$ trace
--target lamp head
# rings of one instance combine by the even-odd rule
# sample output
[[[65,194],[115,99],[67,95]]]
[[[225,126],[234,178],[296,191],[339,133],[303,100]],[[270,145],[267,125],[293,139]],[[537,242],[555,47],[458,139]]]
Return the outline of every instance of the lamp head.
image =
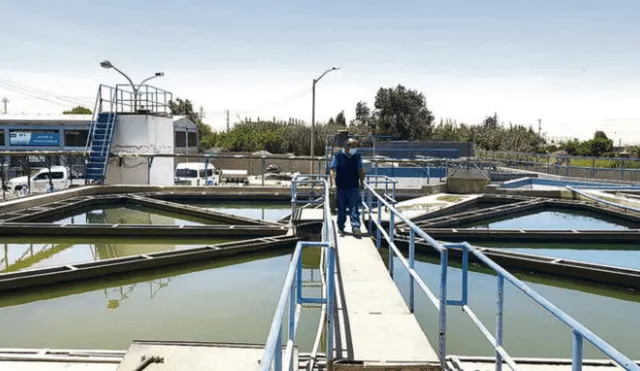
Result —
[[[106,60],[101,62],[100,61],[100,66],[107,69],[112,68],[113,66],[110,61]]]

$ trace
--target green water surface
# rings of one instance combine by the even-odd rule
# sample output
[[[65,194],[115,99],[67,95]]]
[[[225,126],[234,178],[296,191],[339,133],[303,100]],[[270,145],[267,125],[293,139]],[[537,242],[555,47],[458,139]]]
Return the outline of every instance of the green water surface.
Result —
[[[477,222],[464,226],[465,228],[484,229],[513,229],[536,230],[622,230],[629,229],[631,225],[628,223],[613,221],[594,213],[557,211],[544,211],[527,215],[512,217],[505,216],[504,218],[494,219],[481,222]]]
[[[257,255],[178,268],[162,268],[153,273],[124,275],[106,280],[90,280],[80,283],[46,287],[0,296],[0,328],[11,336],[0,337],[0,347],[107,349],[126,349],[133,339],[151,339],[265,343],[291,255],[287,253],[279,255]],[[640,351],[636,342],[640,319],[637,314],[640,309],[640,297],[637,293],[607,289],[525,275],[520,277],[532,287],[629,356],[640,359]],[[547,357],[570,357],[570,331],[520,293],[508,287],[505,294],[505,342],[507,350],[514,356]],[[492,355],[491,348],[481,334],[459,309],[450,306],[448,313],[448,354]],[[496,277],[475,267],[470,274],[469,295],[471,307],[490,329],[495,328],[495,297]],[[417,288],[416,313],[433,346],[437,349],[437,310]],[[301,351],[308,351],[315,336],[319,310],[305,308],[297,335]],[[431,288],[438,288],[438,267],[430,258],[420,257],[416,269]],[[451,268],[449,274],[449,298],[460,297],[460,269]],[[395,279],[406,298],[408,290],[408,276],[396,260]],[[305,269],[303,276],[306,282],[318,280],[317,270]],[[310,251],[310,255],[303,258],[308,266],[314,266],[318,259],[317,251]],[[591,348],[585,345],[585,356],[592,358],[601,356]],[[317,294],[317,289],[309,288],[304,291],[307,296]]]
[[[510,252],[516,252],[585,262],[640,270],[640,242],[636,243],[632,242],[628,244],[612,244],[546,243],[498,243],[482,242],[474,245],[480,245],[484,247],[492,247],[504,250]]]
[[[639,360],[640,354],[637,338],[640,327],[640,293],[629,291],[615,291],[601,287],[594,288],[580,283],[547,279],[540,277],[517,274],[518,278],[524,281],[533,289],[629,357]],[[571,330],[510,284],[505,283],[504,306],[504,342],[506,350],[514,357],[548,357],[571,358]],[[492,347],[473,322],[459,308],[449,307],[447,313],[447,354],[493,356]],[[476,269],[469,273],[469,306],[491,332],[495,334],[496,314],[496,277],[484,269]],[[435,350],[438,346],[438,311],[426,295],[416,288],[416,316]],[[439,293],[439,266],[434,260],[421,258],[430,262],[417,262],[415,269],[434,292]],[[461,270],[457,268],[448,268],[448,299],[461,298]],[[394,278],[404,297],[408,300],[409,276],[396,258],[395,261]],[[585,341],[584,354],[586,358],[606,358],[599,351]]]
[[[55,221],[58,224],[131,224],[154,225],[194,225],[223,224],[211,220],[190,216],[161,211],[150,208],[142,207],[132,205],[125,207],[106,207],[98,208],[80,213]]]
[[[92,349],[127,349],[134,339],[150,339],[264,343],[266,339],[291,256],[269,254],[186,267],[159,269],[156,273],[134,274],[98,281],[92,279],[82,283],[52,286],[0,296],[0,327],[6,336],[0,336],[0,347],[18,347]],[[318,309],[305,309],[298,330],[298,340],[303,347],[310,348],[314,340],[319,313]],[[309,270],[304,270],[304,281],[311,281]],[[305,294],[309,296],[316,294],[314,289],[306,289]]]
[[[72,264],[158,252],[186,249],[240,240],[238,239],[223,239],[219,238],[201,239],[191,239],[187,238],[175,239],[141,239],[119,238],[115,239],[95,238],[74,239],[52,238],[41,238],[35,239],[17,238],[5,239],[0,244],[0,274],[25,269],[34,269],[62,265]]]

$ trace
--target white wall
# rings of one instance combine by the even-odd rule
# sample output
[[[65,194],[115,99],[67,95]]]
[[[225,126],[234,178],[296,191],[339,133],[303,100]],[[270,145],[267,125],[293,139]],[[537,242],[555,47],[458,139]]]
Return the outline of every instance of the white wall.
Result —
[[[166,154],[174,154],[174,139],[173,118],[148,115],[117,115],[111,152],[115,153]],[[146,157],[124,157],[122,167],[118,158],[110,159],[107,170],[105,184],[134,184],[173,185],[174,158],[155,158],[149,171]]]

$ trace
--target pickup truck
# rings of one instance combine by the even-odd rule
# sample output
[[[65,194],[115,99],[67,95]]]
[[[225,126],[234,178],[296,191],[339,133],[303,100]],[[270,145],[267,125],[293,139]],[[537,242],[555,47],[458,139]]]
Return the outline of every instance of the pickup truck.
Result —
[[[35,173],[30,176],[30,183],[31,189],[29,189],[28,176],[21,176],[10,179],[5,185],[5,191],[12,193],[18,196],[25,196],[31,193],[42,193],[69,188],[72,184],[79,185],[84,185],[84,180],[74,171],[70,171],[69,168],[62,166],[52,166],[49,172],[49,168],[40,169]]]

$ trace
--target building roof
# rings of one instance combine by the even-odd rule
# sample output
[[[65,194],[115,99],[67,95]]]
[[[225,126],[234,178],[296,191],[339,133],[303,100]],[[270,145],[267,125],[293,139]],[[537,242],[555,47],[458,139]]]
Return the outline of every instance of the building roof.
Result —
[[[77,122],[81,123],[86,122],[90,122],[93,116],[89,114],[90,115],[18,115],[4,114],[0,116],[0,122],[9,122],[32,123],[44,123],[49,124],[57,122]]]

